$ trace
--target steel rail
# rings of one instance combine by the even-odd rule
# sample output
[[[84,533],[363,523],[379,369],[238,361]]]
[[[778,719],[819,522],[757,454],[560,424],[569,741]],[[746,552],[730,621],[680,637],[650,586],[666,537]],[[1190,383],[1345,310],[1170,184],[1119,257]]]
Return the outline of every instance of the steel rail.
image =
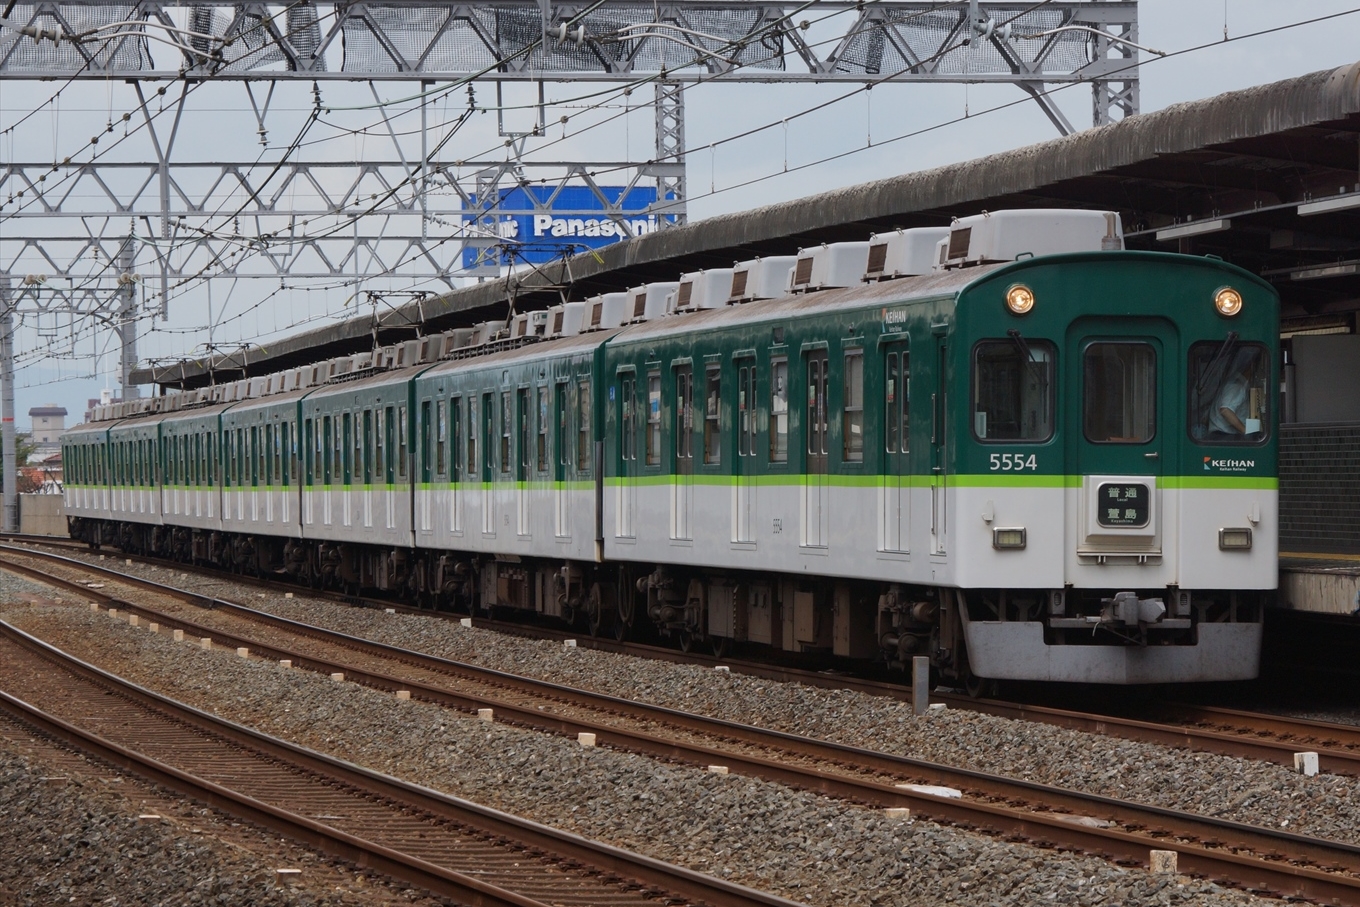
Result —
[[[930,699],[958,708],[999,717],[1036,722],[1091,733],[1191,750],[1254,759],[1291,767],[1302,743],[1317,747],[1321,770],[1360,777],[1360,729],[1343,725],[1199,706],[1171,705],[1171,714],[1179,716],[1179,723],[1159,722],[1106,714],[1094,714],[1028,704],[976,698],[934,690]],[[607,652],[635,655],[677,663],[728,666],[731,670],[776,681],[802,683],[826,689],[846,689],[910,702],[911,688],[900,684],[730,658],[723,658],[636,643],[581,636],[565,631],[476,617],[477,625],[517,635],[556,639],[578,638],[578,645]],[[403,612],[447,619],[450,615],[388,602],[356,600],[365,607],[393,607]],[[152,583],[109,568],[71,559],[72,564],[80,564],[130,583]],[[285,588],[287,584],[225,574],[218,577],[268,588]],[[212,596],[196,594],[204,607],[212,607]],[[330,595],[333,600],[356,603],[354,596]],[[8,549],[0,545],[0,549],[42,555],[29,549]],[[1355,750],[1334,749],[1335,741]]]
[[[555,715],[541,709],[484,696],[463,694],[273,646],[124,602],[119,605],[190,631],[326,673],[344,670],[346,679],[385,690],[408,689],[412,696],[460,709],[494,708],[498,720],[558,734],[594,733],[599,744],[700,765],[722,764],[731,770],[857,802],[886,806],[904,806],[937,819],[971,827],[983,827],[1142,864],[1150,850],[1175,846],[1187,869],[1252,887],[1360,904],[1360,879],[1319,871],[1319,866],[1360,873],[1360,846],[1094,795],[937,764],[666,709],[426,655],[305,625],[214,598],[213,605],[290,629],[438,671],[454,672],[550,699],[574,701],[598,709],[838,765],[959,788],[1006,803],[1040,804],[1043,811],[984,802],[954,800],[791,764]],[[1066,810],[1119,824],[1124,828],[1090,828],[1051,810]],[[167,595],[199,600],[205,597],[134,577],[134,583]],[[1265,860],[1232,852],[1236,848],[1273,857]],[[97,567],[100,575],[122,574]],[[85,594],[91,593],[74,582],[71,587]],[[96,593],[102,599],[119,602],[110,595]]]
[[[375,772],[302,747],[199,710],[132,683],[78,659],[0,620],[0,638],[55,663],[79,679],[111,690],[140,707],[148,708],[232,744],[249,748],[268,760],[284,763],[469,828],[493,840],[516,842],[568,867],[586,867],[585,876],[598,869],[605,879],[637,880],[643,887],[711,904],[738,907],[798,907],[798,903],[553,828]],[[546,903],[365,839],[196,776],[77,727],[7,693],[0,693],[0,708],[77,748],[87,749],[100,758],[232,814],[281,831],[332,854],[449,897],[462,898],[473,904],[512,907],[547,907]],[[605,884],[606,889],[619,892],[620,886]]]

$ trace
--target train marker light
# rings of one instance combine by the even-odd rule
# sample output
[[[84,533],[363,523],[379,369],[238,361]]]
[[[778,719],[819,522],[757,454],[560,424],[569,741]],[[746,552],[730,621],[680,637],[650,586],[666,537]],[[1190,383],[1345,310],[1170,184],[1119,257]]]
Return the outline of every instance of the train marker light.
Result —
[[[1223,550],[1249,550],[1252,546],[1252,530],[1248,528],[1220,528],[1219,533],[1219,547]]]
[[[1024,527],[1016,528],[993,528],[993,548],[998,549],[1022,549],[1026,547],[1026,531]]]
[[[1214,298],[1215,307],[1220,314],[1226,317],[1233,317],[1240,313],[1243,303],[1241,293],[1230,287],[1224,287],[1217,291]]]
[[[1018,284],[1009,288],[1006,293],[1006,303],[1009,310],[1013,313],[1019,315],[1027,314],[1033,308],[1035,300],[1033,291],[1025,285]]]

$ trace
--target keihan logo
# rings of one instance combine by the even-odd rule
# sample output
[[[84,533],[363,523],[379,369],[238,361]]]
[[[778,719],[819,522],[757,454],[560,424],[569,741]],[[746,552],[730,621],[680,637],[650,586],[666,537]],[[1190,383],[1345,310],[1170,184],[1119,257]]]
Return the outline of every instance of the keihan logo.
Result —
[[[1234,472],[1244,472],[1256,466],[1254,460],[1232,459],[1216,459],[1205,455],[1203,462],[1205,471]]]

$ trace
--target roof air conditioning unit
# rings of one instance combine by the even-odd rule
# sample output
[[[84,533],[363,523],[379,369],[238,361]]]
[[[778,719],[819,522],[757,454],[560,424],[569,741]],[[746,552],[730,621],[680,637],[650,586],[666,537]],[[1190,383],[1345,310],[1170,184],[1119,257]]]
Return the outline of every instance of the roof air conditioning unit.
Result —
[[[630,324],[653,320],[664,316],[667,312],[668,299],[678,287],[678,282],[656,282],[633,288],[628,292],[627,315],[625,323]]]
[[[613,292],[594,297],[586,301],[586,323],[582,328],[582,332],[613,329],[622,325],[627,314],[629,294],[621,292]]]
[[[734,268],[722,268],[691,272],[682,276],[676,291],[675,312],[683,312],[720,308],[727,306]]]
[[[989,213],[958,219],[952,224],[937,267],[952,268],[1013,261],[1023,257],[1080,252],[1115,251],[1124,249],[1122,226],[1118,212],[1057,209],[1017,209]]]
[[[842,242],[822,245],[800,250],[791,278],[790,290],[795,293],[856,286],[863,282],[869,242]]]
[[[740,262],[734,267],[729,296],[730,303],[742,303],[764,299],[776,298],[787,295],[791,272],[797,260],[797,256],[773,256]]]
[[[562,337],[575,336],[581,332],[587,303],[583,301],[565,303],[559,307],[554,307],[550,337]]]
[[[936,250],[940,241],[949,235],[949,229],[925,227],[871,235],[864,280],[873,281],[930,274],[934,267]]]

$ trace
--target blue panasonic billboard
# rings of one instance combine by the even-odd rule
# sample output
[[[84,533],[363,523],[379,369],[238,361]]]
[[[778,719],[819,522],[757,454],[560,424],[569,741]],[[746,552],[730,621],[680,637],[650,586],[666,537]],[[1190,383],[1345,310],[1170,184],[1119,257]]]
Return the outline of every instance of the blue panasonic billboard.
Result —
[[[500,212],[496,216],[496,238],[488,237],[496,247],[490,249],[484,242],[468,243],[463,250],[463,268],[531,263],[539,264],[611,244],[628,237],[627,229],[607,212],[606,206],[594,189],[586,186],[530,186],[503,190],[500,195]],[[657,230],[658,215],[645,212],[658,200],[656,187],[635,187],[625,192],[625,187],[599,187],[599,191],[619,215],[634,236]],[[463,219],[468,239],[476,240],[480,209],[475,199]]]

